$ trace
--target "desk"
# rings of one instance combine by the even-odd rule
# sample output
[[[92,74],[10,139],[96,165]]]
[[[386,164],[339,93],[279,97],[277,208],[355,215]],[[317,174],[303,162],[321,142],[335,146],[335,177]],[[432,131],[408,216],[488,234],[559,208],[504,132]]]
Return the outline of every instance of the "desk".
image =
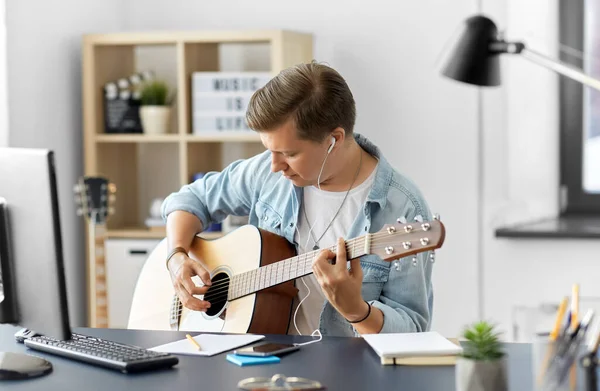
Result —
[[[382,366],[378,356],[362,338],[325,337],[321,342],[301,347],[299,351],[284,356],[279,364],[244,367],[239,367],[226,361],[225,354],[210,357],[180,356],[179,364],[173,368],[152,373],[125,374],[31,350],[15,342],[13,335],[19,328],[0,324],[0,351],[25,352],[45,357],[54,365],[53,373],[40,378],[20,381],[1,381],[0,386],[1,390],[65,390],[125,390],[129,391],[172,390],[237,390],[237,381],[252,376],[271,376],[278,373],[288,376],[298,376],[318,380],[327,386],[328,390],[433,390],[437,391],[454,390],[454,367],[418,367]],[[186,333],[162,331],[146,331],[76,328],[75,332],[135,345],[147,348],[184,338]],[[514,391],[531,391],[530,358],[530,346],[526,344],[506,344],[509,355],[509,390]],[[283,342],[301,342],[310,338],[295,336],[271,336],[275,340]]]

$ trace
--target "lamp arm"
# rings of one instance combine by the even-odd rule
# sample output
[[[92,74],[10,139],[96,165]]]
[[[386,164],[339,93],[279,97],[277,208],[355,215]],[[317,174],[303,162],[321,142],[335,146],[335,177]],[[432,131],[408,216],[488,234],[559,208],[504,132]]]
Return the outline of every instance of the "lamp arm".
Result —
[[[542,54],[527,48],[525,48],[519,53],[524,57],[530,61],[554,71],[569,78],[579,82],[587,86],[600,90],[600,81],[584,73],[578,68],[548,57]]]

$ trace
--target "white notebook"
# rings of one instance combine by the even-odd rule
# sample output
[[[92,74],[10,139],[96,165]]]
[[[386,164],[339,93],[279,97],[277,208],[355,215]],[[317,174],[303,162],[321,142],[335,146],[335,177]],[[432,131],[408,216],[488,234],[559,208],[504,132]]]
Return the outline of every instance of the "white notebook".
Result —
[[[255,342],[266,337],[263,335],[256,335],[246,334],[238,335],[216,334],[200,334],[192,337],[200,346],[202,350],[198,350],[187,338],[148,349],[153,351],[177,354],[211,356],[225,352]]]
[[[415,357],[436,356],[455,355],[462,352],[462,348],[447,339],[437,332],[421,332],[419,333],[399,333],[377,334],[367,334],[363,335],[364,340],[370,345],[381,358]]]

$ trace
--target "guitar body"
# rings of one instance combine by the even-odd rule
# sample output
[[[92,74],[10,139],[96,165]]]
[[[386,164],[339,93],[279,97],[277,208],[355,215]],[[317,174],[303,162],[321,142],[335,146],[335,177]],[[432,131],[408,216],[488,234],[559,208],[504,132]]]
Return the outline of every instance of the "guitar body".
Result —
[[[176,330],[204,332],[258,333],[265,334],[286,334],[291,316],[292,303],[297,291],[292,280],[279,285],[230,301],[226,299],[226,292],[212,296],[211,307],[206,313],[190,310],[182,306],[175,293],[165,262],[168,253],[166,238],[151,253],[142,270],[137,283],[132,303],[128,327],[133,329]],[[203,265],[210,273],[213,287],[225,286],[231,276],[249,271],[296,255],[293,246],[284,238],[250,225],[246,225],[217,240],[207,240],[200,237],[195,238],[191,247],[189,256]],[[199,278],[193,277],[197,285],[201,285]]]

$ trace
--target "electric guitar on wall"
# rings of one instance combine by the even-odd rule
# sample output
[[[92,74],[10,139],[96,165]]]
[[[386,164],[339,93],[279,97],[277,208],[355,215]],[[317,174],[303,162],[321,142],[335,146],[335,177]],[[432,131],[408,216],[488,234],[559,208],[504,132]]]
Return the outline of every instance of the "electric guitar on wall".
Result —
[[[115,199],[116,187],[105,178],[85,176],[79,179],[78,183],[74,188],[76,202],[78,206],[77,214],[83,216],[88,224],[88,242],[89,250],[87,267],[88,281],[88,303],[89,327],[108,328],[108,311],[106,285],[106,275],[104,255],[104,245],[106,229],[106,222],[109,215],[113,213],[112,205]]]
[[[149,256],[138,278],[130,313],[128,329],[140,329],[272,334],[286,334],[289,324],[293,299],[297,293],[293,280],[312,273],[312,261],[319,251],[296,255],[293,247],[285,238],[251,225],[245,225],[217,240],[209,240],[196,236],[191,246],[189,256],[200,263],[210,272],[212,285],[202,297],[212,304],[206,312],[192,311],[183,306],[175,292],[165,262],[168,252],[166,239],[162,240]],[[428,222],[415,222],[407,225],[404,220],[398,218],[398,223],[384,226],[380,231],[345,241],[348,260],[374,253],[386,262],[442,247],[445,237],[445,227],[438,218]],[[201,285],[200,278],[193,276],[196,285]],[[430,253],[429,261],[434,261],[434,254]],[[338,245],[329,248],[335,252]],[[418,262],[415,256],[413,264]]]

